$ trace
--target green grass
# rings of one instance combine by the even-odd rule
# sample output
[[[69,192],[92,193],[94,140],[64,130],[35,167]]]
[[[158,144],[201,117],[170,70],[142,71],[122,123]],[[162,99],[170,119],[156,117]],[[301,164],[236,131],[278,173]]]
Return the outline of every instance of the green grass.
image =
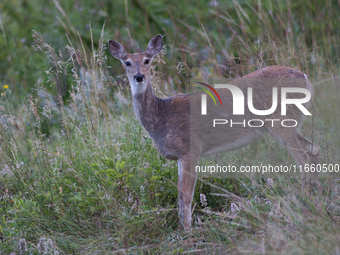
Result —
[[[106,47],[107,39],[114,39],[120,42],[131,52],[144,49],[152,36],[159,33],[165,34],[165,51],[156,61],[157,68],[153,71],[152,80],[158,96],[164,97],[189,91],[190,78],[220,76],[234,78],[271,64],[289,66],[306,72],[316,86],[311,117],[306,119],[302,133],[321,147],[321,163],[338,164],[340,146],[339,81],[336,77],[339,73],[339,7],[337,1],[301,1],[297,2],[251,1],[220,2],[217,9],[205,1],[186,2],[175,1],[171,6],[159,1],[124,1],[115,4],[111,1],[82,1],[82,3],[50,1],[4,1],[0,3],[1,30],[0,45],[2,49],[0,56],[0,188],[0,253],[35,254],[104,254],[222,254],[339,254],[340,185],[338,177],[320,179],[320,185],[311,184],[302,188],[299,176],[277,175],[237,179],[219,179],[203,178],[197,182],[194,199],[193,231],[189,233],[177,229],[177,163],[161,157],[155,149],[149,136],[135,118],[127,82],[121,63],[109,56]],[[284,149],[273,139],[267,137],[261,141],[226,155],[227,163],[238,166],[263,163],[278,164],[292,161]],[[207,205],[202,199],[202,193],[206,197]]]

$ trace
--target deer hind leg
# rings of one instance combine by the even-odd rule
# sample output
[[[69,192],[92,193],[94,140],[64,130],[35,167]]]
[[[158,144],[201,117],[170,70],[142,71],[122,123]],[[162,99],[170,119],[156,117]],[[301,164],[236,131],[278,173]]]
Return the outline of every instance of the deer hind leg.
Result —
[[[193,198],[197,174],[194,170],[195,165],[197,164],[198,160],[197,158],[193,159],[190,162],[190,157],[189,157],[178,160],[178,198],[180,225],[184,227],[185,230],[191,230],[191,206]]]

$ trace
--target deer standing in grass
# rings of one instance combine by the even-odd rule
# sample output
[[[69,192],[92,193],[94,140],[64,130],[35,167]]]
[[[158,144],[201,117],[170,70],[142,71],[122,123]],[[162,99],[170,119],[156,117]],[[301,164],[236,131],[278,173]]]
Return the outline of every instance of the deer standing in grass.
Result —
[[[150,135],[159,153],[167,159],[178,161],[178,194],[179,216],[181,225],[188,231],[191,227],[191,207],[197,174],[195,170],[200,158],[222,152],[236,149],[247,145],[268,133],[279,141],[298,165],[303,165],[309,163],[319,155],[319,147],[304,137],[299,131],[305,116],[301,110],[302,106],[307,109],[310,107],[310,102],[302,101],[301,105],[287,105],[286,117],[281,115],[279,109],[266,116],[256,116],[256,121],[262,121],[264,125],[255,127],[255,124],[250,121],[247,126],[229,127],[220,125],[211,132],[206,132],[212,128],[212,121],[206,121],[195,123],[195,120],[190,121],[190,114],[196,109],[201,109],[200,101],[202,93],[187,95],[178,95],[165,99],[160,99],[154,95],[150,79],[150,72],[152,60],[161,50],[163,46],[163,40],[160,34],[151,39],[145,52],[130,54],[126,52],[121,44],[113,40],[109,40],[108,48],[113,57],[120,60],[125,67],[131,88],[135,115]],[[312,85],[303,73],[291,68],[279,66],[268,66],[233,81],[230,83],[240,88],[246,95],[250,80],[261,78],[266,79],[273,79],[278,81],[287,78],[296,82],[288,82],[278,85],[271,82],[258,85],[254,83],[252,85],[257,92],[253,92],[253,106],[258,109],[262,107],[266,109],[272,105],[272,89],[275,85],[279,89],[284,86],[304,88],[312,93]],[[232,95],[229,90],[220,90],[219,92],[225,107],[224,117],[231,115],[233,104]],[[255,116],[247,108],[243,116],[233,116],[233,121],[242,123],[242,119],[248,120]],[[297,125],[293,127],[284,127],[280,123],[283,118],[296,120]],[[221,112],[210,111],[210,119],[221,119]],[[294,97],[300,99],[301,95]],[[270,119],[276,121],[264,121]],[[211,104],[209,108],[215,106]]]

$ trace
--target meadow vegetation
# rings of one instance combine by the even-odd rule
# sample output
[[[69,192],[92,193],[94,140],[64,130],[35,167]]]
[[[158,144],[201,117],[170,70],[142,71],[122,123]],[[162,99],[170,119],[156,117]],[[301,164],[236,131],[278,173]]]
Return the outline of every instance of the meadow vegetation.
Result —
[[[164,1],[127,0],[119,2],[107,0],[94,1],[2,0],[0,4],[0,170],[0,254],[140,254],[226,254],[340,254],[340,190],[339,175],[321,179],[317,185],[310,184],[302,188],[300,176],[272,174],[260,177],[217,179],[201,178],[197,183],[194,197],[193,232],[186,232],[177,229],[177,162],[165,160],[156,151],[149,136],[134,117],[128,82],[120,62],[112,58],[107,51],[107,39],[113,39],[122,43],[130,53],[145,50],[148,41],[156,34],[163,34],[166,46],[154,62],[152,80],[156,95],[163,97],[190,92],[190,79],[200,77],[204,79],[216,76],[235,78],[269,65],[282,65],[292,67],[305,72],[315,85],[312,114],[304,123],[302,133],[321,147],[321,163],[340,164],[340,113],[339,60],[340,54],[339,31],[340,3],[334,0],[296,1],[253,0],[227,1],[172,1],[171,6]],[[293,163],[284,149],[273,139],[267,137],[257,143],[227,154],[228,164],[238,166],[245,165]]]

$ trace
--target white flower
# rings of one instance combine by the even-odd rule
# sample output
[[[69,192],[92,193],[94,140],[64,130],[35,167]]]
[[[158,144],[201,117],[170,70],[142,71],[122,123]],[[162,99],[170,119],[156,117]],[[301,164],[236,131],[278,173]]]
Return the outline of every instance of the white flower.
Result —
[[[206,207],[207,205],[207,201],[206,197],[202,192],[200,195],[200,200],[202,207]]]
[[[272,187],[274,183],[274,181],[270,178],[268,178],[267,181],[267,185],[270,187]]]
[[[234,214],[238,212],[239,210],[240,212],[240,208],[235,204],[237,203],[231,203],[231,209],[230,210],[232,214]]]
[[[22,254],[27,251],[27,244],[25,238],[21,238],[19,242],[19,244],[18,249],[20,250],[20,254]]]

